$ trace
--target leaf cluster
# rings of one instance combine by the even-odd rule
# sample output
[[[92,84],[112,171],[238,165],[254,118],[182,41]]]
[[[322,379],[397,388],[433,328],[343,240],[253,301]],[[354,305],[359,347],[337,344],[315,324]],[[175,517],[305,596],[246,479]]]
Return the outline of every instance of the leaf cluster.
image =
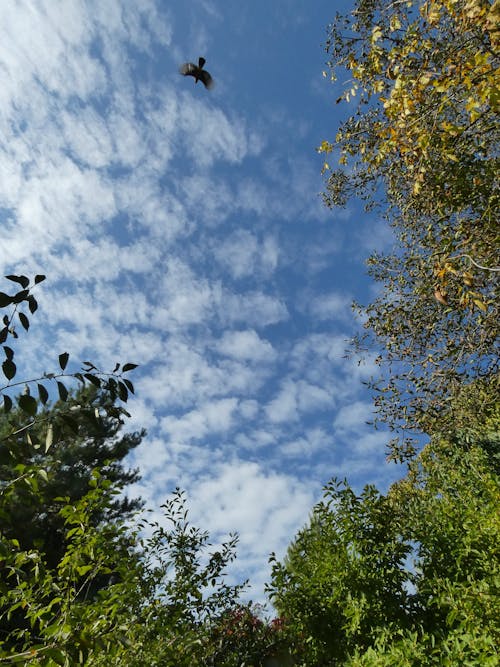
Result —
[[[323,154],[340,153],[340,166],[328,171],[325,199],[328,206],[344,205],[352,195],[364,197],[368,207],[380,206],[397,239],[393,253],[372,255],[368,260],[369,272],[383,289],[370,305],[360,307],[367,331],[354,342],[359,350],[375,346],[380,352],[381,375],[371,385],[378,393],[377,404],[382,419],[395,428],[424,429],[447,413],[448,402],[464,383],[480,378],[488,382],[498,374],[498,202],[499,91],[497,74],[500,60],[498,23],[500,4],[483,0],[433,0],[386,3],[379,0],[357,0],[353,13],[337,18],[330,28],[326,47],[331,57],[332,78],[343,72],[351,79],[338,101],[357,99],[354,114],[341,126],[333,142],[324,141],[318,150]]]
[[[271,594],[278,611],[286,617],[295,634],[303,636],[303,652],[298,664],[310,666],[329,665],[419,665],[494,664],[500,633],[500,605],[499,515],[500,487],[498,476],[491,471],[485,451],[476,445],[464,448],[458,441],[435,438],[410,465],[408,475],[383,495],[368,486],[358,497],[346,483],[333,482],[326,487],[324,500],[315,508],[309,525],[298,534],[283,562],[273,561]]]

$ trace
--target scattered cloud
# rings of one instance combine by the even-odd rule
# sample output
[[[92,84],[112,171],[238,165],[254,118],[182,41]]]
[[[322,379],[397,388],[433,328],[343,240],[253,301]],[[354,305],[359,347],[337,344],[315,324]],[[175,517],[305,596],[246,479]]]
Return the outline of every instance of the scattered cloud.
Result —
[[[279,96],[292,89],[288,72],[275,82],[273,74],[285,65],[268,62],[274,55],[254,51],[243,59],[240,42],[254,11],[243,16],[213,0],[168,8],[155,0],[55,3],[51,0],[18,0],[1,11],[0,88],[0,253],[5,273],[48,274],[36,293],[40,304],[27,337],[16,342],[28,373],[50,371],[59,351],[69,351],[72,365],[86,358],[110,370],[116,361],[140,363],[132,377],[137,395],[129,401],[130,429],[148,428],[148,436],[131,458],[144,477],[129,493],[140,493],[156,510],[176,485],[187,489],[195,522],[220,536],[234,529],[240,533],[240,558],[234,566],[251,576],[260,599],[270,550],[281,554],[321,493],[321,486],[335,469],[359,480],[382,476],[384,434],[370,432],[364,424],[372,409],[360,383],[377,370],[371,355],[363,366],[344,357],[355,323],[349,307],[357,285],[346,279],[359,246],[342,228],[324,224],[330,219],[317,194],[322,185],[312,132],[317,120]],[[177,67],[188,43],[196,55],[211,46],[210,62],[219,67],[214,95],[178,76]],[[268,15],[264,5],[258,9],[261,21]],[[384,230],[379,231],[380,244],[387,243]],[[264,40],[277,40],[274,29]]]

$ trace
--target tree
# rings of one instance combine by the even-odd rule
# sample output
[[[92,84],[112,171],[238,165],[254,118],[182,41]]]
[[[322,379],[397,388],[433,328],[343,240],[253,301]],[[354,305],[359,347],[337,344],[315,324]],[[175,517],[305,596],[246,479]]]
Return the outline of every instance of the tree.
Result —
[[[410,602],[406,586],[413,578],[404,566],[411,549],[410,543],[400,540],[399,524],[394,520],[390,502],[372,487],[367,487],[359,498],[347,484],[333,480],[325,489],[325,498],[314,509],[310,524],[300,532],[289,548],[284,563],[278,563],[273,556],[272,583],[268,590],[279,614],[287,620],[306,648],[306,665],[341,665],[357,647],[368,647],[373,643],[379,628],[394,625],[404,628],[406,624],[406,611]]]
[[[135,556],[130,540],[116,516],[129,514],[138,501],[128,502],[115,499],[124,484],[136,478],[135,471],[124,471],[119,462],[104,461],[104,480],[89,466],[102,461],[104,454],[122,456],[139,441],[143,434],[133,434],[121,439],[113,439],[127,413],[121,405],[135,388],[123,374],[135,368],[135,364],[117,364],[111,373],[102,372],[90,362],[84,362],[80,371],[67,371],[69,353],[60,353],[58,371],[28,380],[18,380],[14,344],[19,335],[16,328],[18,321],[25,332],[29,330],[31,317],[38,307],[33,291],[46,277],[38,274],[32,283],[27,276],[9,275],[7,279],[22,288],[13,294],[0,292],[0,307],[11,311],[3,317],[0,337],[5,357],[1,367],[6,383],[0,390],[3,400],[3,412],[0,428],[0,451],[3,476],[0,485],[0,663],[67,664],[67,653],[60,647],[71,640],[74,650],[83,651],[91,629],[97,635],[114,620],[111,608],[109,619],[100,617],[101,609],[94,607],[95,619],[87,627],[78,614],[89,605],[103,584],[98,577],[104,577],[109,588],[109,575],[128,572],[123,563],[134,569]],[[57,391],[60,403],[49,408],[49,395]],[[81,388],[75,395],[65,386],[69,380]],[[80,454],[87,448],[81,460],[72,461],[69,450]],[[14,394],[23,385],[23,394]]]
[[[43,552],[47,564],[53,568],[59,562],[64,550],[64,519],[59,514],[60,506],[54,499],[63,497],[73,504],[87,494],[94,470],[99,469],[101,477],[112,482],[113,491],[121,491],[139,479],[138,470],[126,470],[121,462],[143,439],[145,431],[120,434],[124,421],[114,398],[92,385],[68,396],[64,402],[60,401],[39,411],[37,420],[29,429],[29,441],[23,426],[31,423],[20,408],[0,416],[0,476],[5,484],[18,477],[19,467],[45,470],[47,479],[39,479],[37,494],[32,494],[29,485],[17,485],[1,515],[3,533],[8,538],[16,538],[24,549],[36,548]],[[140,499],[114,498],[113,502],[103,508],[103,512],[92,516],[94,524],[129,518],[143,505]],[[53,434],[53,442],[48,450],[43,439],[49,423]]]
[[[202,665],[210,646],[212,619],[224,616],[237,605],[242,585],[229,585],[224,581],[226,565],[235,557],[236,535],[216,550],[209,551],[208,534],[189,524],[183,493],[177,492],[164,506],[168,527],[145,520],[139,522],[135,515],[143,503],[120,496],[125,486],[138,478],[137,471],[124,469],[121,461],[141,440],[145,432],[120,434],[126,412],[122,405],[135,388],[125,375],[135,364],[117,364],[111,373],[104,373],[87,361],[74,373],[67,370],[69,354],[59,354],[59,370],[36,378],[19,381],[14,347],[5,344],[2,371],[7,383],[1,389],[4,410],[0,422],[0,461],[2,477],[0,488],[0,664],[21,664],[43,666],[83,664],[92,665]],[[6,277],[23,288],[14,294],[0,293],[0,307],[12,310],[3,320],[0,339],[3,344],[18,337],[15,325],[19,321],[26,332],[38,305],[32,291],[45,277],[37,275],[32,285],[26,275]],[[50,396],[57,392],[58,401],[51,405]],[[23,385],[23,394],[14,393]]]
[[[227,611],[210,623],[204,667],[241,667],[242,664],[254,667],[292,667],[295,663],[291,653],[299,654],[300,648],[292,635],[288,633],[287,625],[283,619],[277,618],[266,620],[261,617],[260,609],[249,604],[245,605],[241,604]]]
[[[102,594],[108,596],[115,613],[116,632],[108,637],[105,644],[90,655],[87,664],[131,667],[147,665],[161,665],[167,667],[206,667],[219,648],[212,626],[219,619],[232,614],[243,607],[239,598],[247,583],[231,585],[226,583],[226,567],[236,556],[237,535],[232,535],[216,549],[210,549],[209,534],[190,524],[184,493],[177,489],[162,507],[168,524],[146,521],[139,525],[142,532],[150,535],[141,539],[140,567],[120,583]],[[216,661],[213,665],[234,664]]]
[[[119,521],[93,525],[94,513],[104,513],[114,494],[109,481],[100,479],[99,473],[95,470],[86,494],[74,503],[67,503],[63,498],[51,501],[59,504],[65,527],[63,538],[64,549],[60,560],[53,568],[47,564],[43,551],[37,548],[23,549],[16,538],[9,539],[0,533],[0,567],[2,574],[0,581],[0,664],[21,664],[49,667],[56,665],[84,664],[89,654],[97,647],[101,647],[116,625],[116,605],[112,604],[111,574],[120,582],[138,571],[138,557],[131,548],[133,535]],[[37,493],[36,476],[25,477],[35,497]],[[106,577],[107,587],[94,587],[94,581]],[[8,500],[12,485],[0,499],[4,505]],[[81,594],[94,588],[96,593],[89,596]]]
[[[410,465],[408,475],[393,486],[384,497],[368,486],[359,497],[346,485],[331,484],[326,488],[324,501],[315,508],[310,524],[297,535],[283,564],[274,562],[271,591],[277,609],[303,637],[307,653],[301,665],[330,665],[417,665],[421,666],[471,664],[494,665],[500,634],[500,561],[498,551],[500,539],[500,480],[492,470],[484,448],[452,438],[435,437]]]
[[[370,274],[383,286],[380,296],[364,308],[366,335],[357,339],[358,350],[374,343],[380,351],[379,363],[385,367],[380,378],[373,381],[380,417],[395,428],[428,429],[431,422],[453,423],[449,400],[459,392],[463,384],[479,378],[488,385],[490,398],[498,392],[498,281],[497,248],[499,109],[500,96],[497,77],[500,55],[500,3],[483,0],[416,0],[388,3],[377,0],[357,0],[354,12],[346,17],[338,16],[330,28],[327,46],[333,78],[345,70],[353,78],[339,101],[358,99],[355,113],[340,127],[334,143],[324,141],[319,152],[339,154],[340,168],[329,170],[325,200],[328,206],[343,205],[353,193],[364,198],[369,208],[380,204],[398,242],[390,255],[373,254],[368,261]],[[395,450],[395,456],[415,453],[410,447]]]

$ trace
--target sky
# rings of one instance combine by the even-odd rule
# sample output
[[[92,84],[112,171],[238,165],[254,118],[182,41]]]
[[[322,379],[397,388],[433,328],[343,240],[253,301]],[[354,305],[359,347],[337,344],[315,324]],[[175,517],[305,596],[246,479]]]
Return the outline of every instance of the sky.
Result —
[[[131,376],[137,395],[128,404],[130,430],[146,428],[149,433],[128,462],[141,470],[142,480],[130,490],[157,513],[174,487],[185,489],[193,523],[211,534],[215,545],[232,531],[239,532],[238,558],[229,573],[232,581],[250,578],[249,597],[263,602],[271,551],[281,557],[332,477],[345,478],[357,489],[370,482],[383,489],[401,472],[385,460],[389,433],[366,424],[373,416],[370,395],[364,383],[376,370],[373,354],[363,361],[346,357],[348,342],[362,325],[350,309],[353,299],[366,302],[375,293],[363,263],[370,251],[387,249],[392,239],[381,221],[354,201],[344,210],[330,211],[322,204],[322,158],[315,150],[324,139],[333,140],[339,123],[349,115],[349,106],[334,105],[345,83],[324,77],[326,28],[337,12],[351,5],[323,0],[255,0],[251,3],[222,0],[18,0],[0,5],[0,264],[3,274],[46,274],[47,280],[35,288],[39,306],[28,333],[17,344],[30,376],[58,369],[57,354],[70,352],[69,371],[88,359],[107,371],[118,361],[140,364]],[[210,92],[178,72],[180,64],[203,56],[216,85]]]

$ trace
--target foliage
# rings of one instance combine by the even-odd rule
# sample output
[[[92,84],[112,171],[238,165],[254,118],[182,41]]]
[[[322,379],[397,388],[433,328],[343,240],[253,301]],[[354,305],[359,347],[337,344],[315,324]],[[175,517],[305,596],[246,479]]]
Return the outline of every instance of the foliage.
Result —
[[[0,663],[13,664],[20,662],[31,665],[61,665],[83,663],[90,650],[100,645],[114,628],[114,610],[110,586],[88,600],[82,593],[91,589],[95,578],[112,575],[122,578],[134,570],[137,561],[130,549],[130,539],[122,525],[115,523],[92,525],[94,511],[103,512],[115,493],[108,479],[103,481],[95,471],[88,493],[73,504],[62,498],[53,500],[60,504],[60,513],[65,521],[65,550],[56,567],[48,567],[44,553],[38,549],[23,549],[16,538],[10,539],[0,536],[0,564],[3,576],[0,582],[0,618],[3,635],[0,642]],[[34,495],[37,491],[34,477],[26,477]]]
[[[47,478],[39,478],[36,494],[28,484],[17,484],[9,497],[9,504],[0,515],[4,535],[8,538],[16,538],[24,549],[38,548],[44,553],[47,564],[53,567],[59,562],[63,550],[64,518],[59,515],[60,506],[53,499],[66,496],[69,502],[75,502],[86,494],[95,469],[99,468],[102,478],[111,481],[116,491],[138,480],[138,471],[124,469],[121,460],[141,442],[145,432],[130,433],[119,436],[123,423],[119,410],[113,413],[111,398],[91,385],[69,396],[65,402],[60,401],[38,412],[38,418],[27,431],[15,432],[28,420],[20,408],[13,410],[6,415],[0,415],[0,476],[5,484],[13,481],[21,471],[44,469]],[[117,498],[104,509],[106,513],[92,516],[93,523],[109,522],[117,518],[126,519],[142,505],[138,499]],[[43,437],[47,422],[51,426],[55,440],[46,452],[43,443]],[[68,409],[72,423],[67,422]]]
[[[310,525],[299,533],[283,563],[274,563],[271,590],[278,611],[290,619],[298,633],[303,633],[307,652],[302,665],[419,665],[496,664],[496,647],[500,639],[500,563],[498,547],[500,543],[500,484],[482,448],[452,439],[436,437],[410,465],[408,475],[382,496],[368,486],[358,498],[349,487],[333,483],[326,488],[324,501],[315,508]]]
[[[327,49],[331,56],[332,79],[346,69],[353,79],[340,99],[355,102],[355,113],[340,127],[334,143],[324,141],[319,152],[340,154],[340,167],[329,171],[325,200],[329,206],[344,205],[352,194],[362,196],[369,206],[385,204],[385,215],[394,230],[397,246],[391,254],[373,254],[368,261],[370,274],[384,286],[379,297],[364,309],[367,336],[357,341],[360,348],[371,338],[384,346],[378,362],[388,365],[383,377],[373,385],[378,391],[377,404],[382,418],[394,426],[428,429],[435,420],[453,422],[454,415],[449,414],[447,398],[455,395],[464,383],[479,377],[489,381],[497,375],[498,307],[498,188],[499,92],[497,75],[500,57],[500,3],[483,0],[416,0],[388,3],[377,0],[358,0],[351,16],[338,16],[330,28]]]
[[[18,380],[14,348],[4,345],[5,360],[1,368],[8,383],[0,389],[5,407],[0,422],[0,462],[3,480],[0,489],[0,664],[53,665],[171,665],[176,667],[202,665],[240,665],[240,651],[256,656],[265,637],[267,654],[277,651],[279,626],[266,626],[238,599],[245,584],[230,585],[226,581],[226,567],[235,557],[236,535],[212,551],[207,533],[190,524],[184,496],[179,490],[163,505],[164,521],[131,521],[141,503],[119,497],[125,486],[137,479],[137,471],[126,471],[120,462],[142,439],[144,432],[119,435],[126,412],[121,405],[135,388],[125,375],[135,364],[116,365],[112,373],[103,373],[87,360],[79,371],[67,373],[68,353],[59,354],[59,372],[23,382]],[[0,294],[0,306],[14,309],[3,321],[2,342],[18,336],[13,323],[18,319],[27,332],[30,320],[20,309],[25,302],[32,315],[38,307],[32,291],[45,277],[37,275],[32,286],[26,276],[7,276],[24,289],[14,295]],[[25,392],[16,398],[13,393],[23,383]],[[53,405],[49,400],[56,390],[58,399]]]
[[[189,524],[183,493],[178,491],[163,505],[168,528],[157,522],[145,520],[133,527],[127,527],[120,521],[93,526],[92,516],[97,512],[102,514],[116,492],[110,483],[95,471],[89,492],[75,503],[68,503],[62,498],[60,512],[65,520],[65,552],[55,568],[48,567],[40,550],[22,550],[16,539],[0,541],[0,565],[5,574],[0,585],[0,619],[22,615],[24,620],[0,639],[0,663],[48,666],[53,665],[166,665],[192,667],[206,664],[206,656],[212,652],[213,634],[212,619],[225,617],[236,607],[243,585],[230,585],[225,582],[225,568],[235,556],[236,536],[209,552],[208,535]],[[91,597],[81,596],[82,591],[92,589],[92,581],[107,575],[108,584]],[[149,537],[139,539],[139,531],[150,531]],[[139,549],[130,548],[133,543],[140,545]],[[231,665],[235,662],[215,663]]]
[[[411,550],[410,543],[401,540],[390,502],[373,488],[368,486],[359,498],[347,484],[334,480],[325,489],[325,500],[315,507],[309,526],[302,530],[289,548],[285,562],[279,563],[272,557],[272,583],[268,590],[279,613],[289,620],[297,636],[303,636],[306,648],[306,665],[341,664],[356,647],[367,647],[373,642],[378,628],[391,625],[405,627],[405,611],[410,602],[406,587],[413,577],[405,568],[406,559]]]
[[[250,605],[245,606],[240,605],[224,613],[210,625],[204,667],[240,667],[245,664],[254,667],[266,667],[274,665],[278,667],[287,667],[294,664],[291,654],[291,646],[297,643],[295,637],[289,633],[285,619],[276,618],[267,622],[260,617],[258,608],[254,608]],[[294,652],[298,652],[301,647],[296,647]]]
[[[146,522],[141,525],[141,531],[152,530],[152,535],[141,540],[141,567],[137,574],[117,586],[115,596],[120,609],[120,633],[110,639],[105,651],[96,651],[87,664],[92,665],[155,666],[192,667],[210,664],[206,661],[211,652],[211,629],[213,621],[237,608],[239,596],[245,584],[230,585],[225,582],[227,565],[235,558],[236,536],[232,536],[217,549],[210,551],[209,536],[189,523],[184,494],[177,490],[162,507],[170,526],[165,528],[162,522]],[[117,640],[121,644],[117,650]]]

